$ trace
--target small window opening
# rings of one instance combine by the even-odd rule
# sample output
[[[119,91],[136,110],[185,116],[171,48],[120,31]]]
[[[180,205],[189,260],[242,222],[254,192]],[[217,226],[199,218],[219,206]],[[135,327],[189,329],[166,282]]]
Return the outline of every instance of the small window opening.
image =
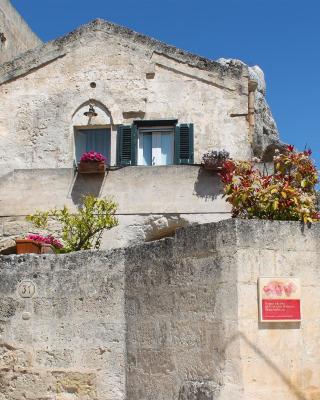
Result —
[[[98,152],[104,155],[109,163],[111,154],[110,148],[111,140],[111,128],[104,128],[102,129],[78,129],[75,133],[75,150],[76,162],[79,163],[82,154],[89,151],[93,151]]]
[[[138,165],[169,165],[174,164],[174,129],[170,127],[153,127],[148,128],[139,128],[138,135]]]

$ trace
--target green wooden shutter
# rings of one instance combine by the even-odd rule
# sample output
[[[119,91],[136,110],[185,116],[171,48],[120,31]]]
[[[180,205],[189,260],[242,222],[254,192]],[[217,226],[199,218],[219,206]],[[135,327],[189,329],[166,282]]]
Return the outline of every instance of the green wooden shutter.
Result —
[[[137,151],[137,127],[134,125],[130,126],[121,126],[118,128],[117,145],[118,149],[117,154],[117,161],[118,165],[128,166],[129,165],[136,165]]]
[[[194,164],[194,133],[193,124],[180,124],[179,126],[177,125],[175,129],[175,164]]]
[[[134,123],[131,127],[131,161],[132,161],[131,165],[137,165],[137,147],[138,129],[137,127]]]

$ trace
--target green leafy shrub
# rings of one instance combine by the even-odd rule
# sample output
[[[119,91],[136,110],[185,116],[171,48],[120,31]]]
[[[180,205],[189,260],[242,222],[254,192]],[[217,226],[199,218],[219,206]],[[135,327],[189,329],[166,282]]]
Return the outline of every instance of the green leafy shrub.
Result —
[[[286,150],[283,154],[277,153],[274,159],[275,170],[274,174],[264,176],[259,170],[255,169],[252,162],[238,162],[230,160],[225,162],[223,171],[220,175],[224,185],[224,194],[227,200],[232,206],[232,211],[233,217],[248,218],[255,218],[275,220],[300,220],[306,223],[320,220],[320,215],[317,208],[317,203],[315,186],[318,181],[317,169],[310,158],[311,151],[295,152],[293,146],[288,146]]]
[[[100,248],[102,234],[105,229],[110,229],[118,225],[118,220],[114,215],[116,211],[117,207],[116,203],[110,200],[104,199],[99,199],[93,196],[89,195],[84,197],[83,201],[83,205],[79,207],[77,212],[73,213],[65,206],[61,209],[53,209],[45,212],[37,211],[34,215],[30,215],[25,218],[32,223],[36,227],[42,229],[48,229],[48,223],[49,219],[57,221],[61,227],[61,236],[64,246],[61,252],[68,252]]]

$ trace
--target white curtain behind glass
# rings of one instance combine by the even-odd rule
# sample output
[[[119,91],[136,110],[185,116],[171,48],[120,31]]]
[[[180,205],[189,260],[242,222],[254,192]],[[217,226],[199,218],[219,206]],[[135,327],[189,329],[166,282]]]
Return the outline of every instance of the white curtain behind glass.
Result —
[[[174,135],[172,130],[164,131],[157,130],[152,132],[146,131],[139,132],[138,144],[138,165],[168,165],[173,164],[174,158]]]
[[[111,133],[110,129],[91,129],[89,130],[80,130],[76,132],[75,137],[76,161],[79,162],[81,157],[84,152],[93,151],[99,152],[104,155],[107,159],[107,163],[110,163],[110,144],[111,142],[110,137]]]

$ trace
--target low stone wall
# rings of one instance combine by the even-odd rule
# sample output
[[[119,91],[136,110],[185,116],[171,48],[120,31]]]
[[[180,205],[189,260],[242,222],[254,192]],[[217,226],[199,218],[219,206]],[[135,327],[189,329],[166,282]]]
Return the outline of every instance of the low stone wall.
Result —
[[[1,334],[0,349],[0,399],[53,399],[57,400],[82,399],[124,399],[125,387],[125,337],[124,294],[125,278],[122,251],[107,254],[87,252],[68,256],[51,257],[45,256],[15,256],[1,259],[0,264],[0,330]],[[31,281],[36,287],[35,295],[31,298],[24,298],[17,292],[20,281],[27,283]]]
[[[173,399],[186,400],[226,398],[240,399],[242,386],[236,360],[240,359],[240,350],[237,344],[225,349],[225,344],[237,330],[237,270],[233,256],[234,248],[223,245],[225,235],[224,228],[231,224],[204,225],[179,231],[174,240],[168,240],[145,247],[143,257],[134,249],[128,251],[126,272],[127,278],[126,282],[127,350],[128,373],[127,378],[127,399]],[[226,229],[233,236],[235,232]]]
[[[34,231],[31,225],[25,221],[25,216],[34,213],[36,209],[45,210],[51,208],[67,206],[72,209],[81,202],[82,196],[89,193],[99,197],[111,197],[118,203],[117,215],[119,222],[119,226],[103,234],[102,249],[109,249],[157,239],[173,234],[177,228],[200,223],[214,222],[230,217],[230,207],[222,197],[223,188],[217,174],[197,166],[187,165],[171,165],[150,167],[138,166],[121,168],[109,171],[104,176],[78,174],[71,168],[16,170],[1,178],[0,183],[0,250],[1,252],[1,242],[8,243],[8,239]]]
[[[62,256],[46,255],[7,256],[0,258],[0,399],[63,399],[194,400],[249,400],[269,400],[271,395],[281,400],[314,400],[320,397],[319,337],[320,319],[319,224],[308,228],[294,222],[279,222],[228,220],[179,230],[175,237],[109,252],[81,252]],[[302,323],[258,323],[257,279],[264,276],[283,277],[289,276],[300,278],[302,289]],[[32,283],[36,287],[33,297],[22,297],[32,291]]]

